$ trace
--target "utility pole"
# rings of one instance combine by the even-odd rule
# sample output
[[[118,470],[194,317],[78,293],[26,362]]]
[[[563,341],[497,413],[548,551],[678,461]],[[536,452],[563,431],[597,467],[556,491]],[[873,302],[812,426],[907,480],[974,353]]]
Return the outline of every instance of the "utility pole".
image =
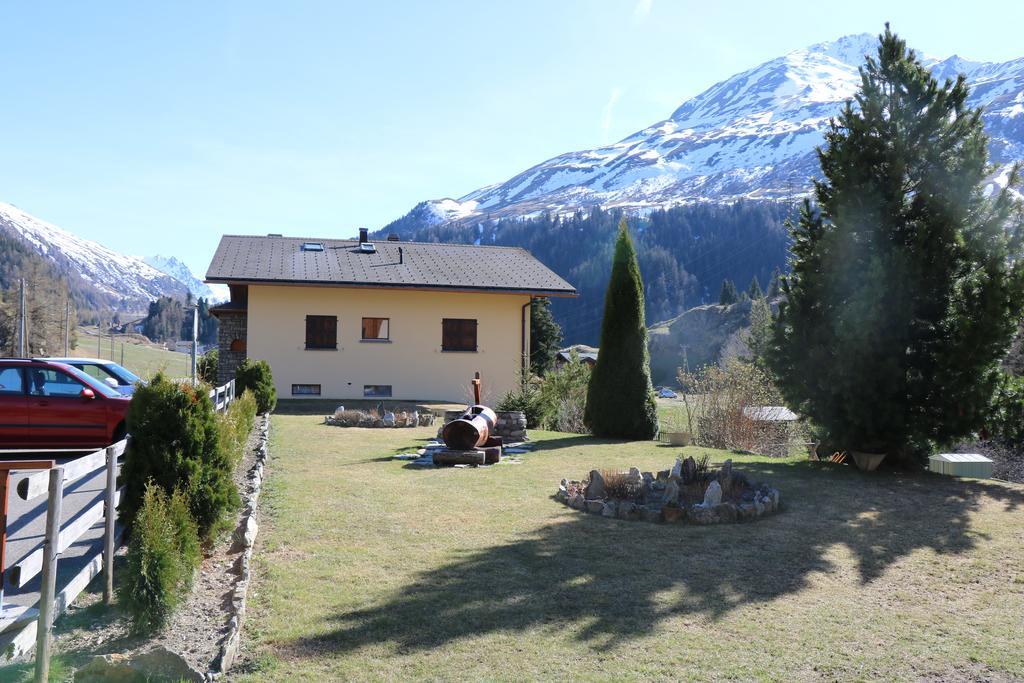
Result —
[[[25,278],[20,278],[20,293],[19,316],[18,339],[19,357],[26,358],[26,330],[27,332],[25,309]]]
[[[101,360],[102,356],[102,351],[101,347],[102,343],[102,320],[98,318],[97,323],[97,353],[96,358]]]
[[[197,376],[197,362],[198,342],[199,310],[197,305],[193,310],[193,323],[192,338],[191,361],[191,372],[193,385],[196,385],[198,381]]]
[[[65,357],[70,357],[69,340],[70,312],[70,299],[66,297],[65,327],[64,325],[64,353]]]

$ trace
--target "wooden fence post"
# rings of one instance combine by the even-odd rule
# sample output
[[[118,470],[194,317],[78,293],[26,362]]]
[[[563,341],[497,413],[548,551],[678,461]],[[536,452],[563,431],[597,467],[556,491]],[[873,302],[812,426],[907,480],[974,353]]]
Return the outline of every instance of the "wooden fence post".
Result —
[[[51,636],[55,607],[57,566],[62,509],[63,477],[64,471],[62,467],[57,467],[49,471],[49,488],[42,564],[36,656],[35,679],[37,683],[47,683],[49,668]]]
[[[106,450],[106,479],[105,522],[103,561],[105,583],[103,593],[104,603],[108,605],[112,603],[113,589],[113,568],[115,545],[115,521],[116,517],[115,500],[117,464],[116,446],[108,446]]]

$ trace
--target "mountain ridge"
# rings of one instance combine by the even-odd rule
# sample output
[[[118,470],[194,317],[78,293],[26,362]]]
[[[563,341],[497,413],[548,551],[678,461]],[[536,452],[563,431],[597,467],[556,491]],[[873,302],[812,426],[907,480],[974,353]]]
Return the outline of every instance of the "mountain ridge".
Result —
[[[145,312],[149,302],[163,296],[185,297],[188,290],[185,284],[145,263],[142,259],[122,254],[93,241],[79,237],[63,228],[39,219],[14,205],[0,201],[0,231],[15,239],[52,264],[61,275],[75,281],[87,307],[96,310],[136,313]]]
[[[710,201],[724,203],[745,200],[791,201],[807,195],[818,170],[815,148],[821,144],[827,123],[855,93],[860,83],[858,68],[878,48],[876,35],[858,34],[811,45],[768,61],[715,84],[679,105],[668,117],[611,144],[557,155],[502,182],[487,185],[458,198],[447,197],[418,203],[407,214],[385,227],[384,231],[457,222],[470,222],[550,212],[564,214],[597,206],[642,214],[653,209]],[[995,169],[990,182],[999,185],[1012,162],[1024,160],[1024,57],[1004,62],[975,62],[956,55],[940,59],[918,53],[918,57],[940,81],[964,73],[971,88],[969,106],[982,106]]]

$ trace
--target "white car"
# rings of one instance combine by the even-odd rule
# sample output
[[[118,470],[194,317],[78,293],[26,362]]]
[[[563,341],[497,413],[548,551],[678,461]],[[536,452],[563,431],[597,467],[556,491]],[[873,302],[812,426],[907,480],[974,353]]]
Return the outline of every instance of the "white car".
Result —
[[[46,358],[45,360],[63,363],[77,368],[93,378],[103,382],[124,396],[131,396],[134,392],[136,384],[145,382],[136,375],[122,366],[112,361],[93,358],[72,358]]]

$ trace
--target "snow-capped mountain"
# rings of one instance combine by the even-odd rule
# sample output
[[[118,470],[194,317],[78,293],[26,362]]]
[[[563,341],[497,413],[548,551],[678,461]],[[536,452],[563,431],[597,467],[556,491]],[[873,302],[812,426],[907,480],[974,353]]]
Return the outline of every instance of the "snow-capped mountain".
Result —
[[[858,69],[867,54],[876,54],[878,38],[864,33],[822,43],[787,54],[725,80],[682,104],[672,115],[616,143],[593,149],[563,154],[524,171],[505,182],[484,187],[459,198],[422,202],[393,226],[426,225],[489,216],[493,218],[528,215],[543,211],[566,212],[597,205],[635,211],[703,201],[725,202],[740,199],[788,199],[806,194],[818,169],[815,148],[822,143],[827,123],[855,93],[860,83]],[[965,74],[971,87],[970,105],[984,107],[992,160],[1003,166],[993,179],[998,180],[1012,161],[1024,160],[1024,58],[1002,63],[973,62],[956,56],[943,59],[920,57],[939,79]]]
[[[185,285],[195,298],[205,298],[209,302],[218,302],[228,299],[227,287],[222,285],[208,285],[200,280],[185,264],[175,257],[167,257],[160,255],[143,258],[145,263],[166,274]]]
[[[56,266],[59,272],[70,278],[78,279],[93,295],[89,297],[94,305],[108,306],[135,312],[145,310],[146,304],[162,295],[184,297],[187,289],[182,283],[147,264],[137,257],[123,255],[93,241],[81,238],[59,227],[41,220],[12,205],[0,201],[0,231],[19,239]]]

